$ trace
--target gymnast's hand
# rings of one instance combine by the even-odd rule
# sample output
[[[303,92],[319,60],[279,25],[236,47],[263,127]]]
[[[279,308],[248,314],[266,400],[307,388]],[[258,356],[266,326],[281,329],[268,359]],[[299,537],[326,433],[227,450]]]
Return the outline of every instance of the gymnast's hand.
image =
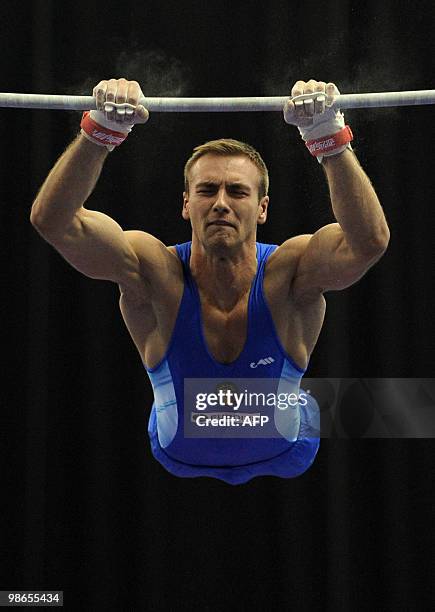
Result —
[[[323,157],[337,154],[350,147],[349,143],[352,139],[352,133],[349,127],[345,125],[344,116],[338,108],[332,106],[339,92],[336,84],[313,80],[307,81],[297,81],[291,91],[291,97],[286,102],[283,110],[285,123],[297,126],[302,137],[311,153],[321,161]],[[325,141],[325,137],[336,137],[333,141],[329,138]]]
[[[135,124],[146,123],[149,118],[149,113],[145,107],[138,103],[143,96],[140,86],[136,81],[129,81],[121,77],[120,79],[101,80],[93,89],[93,95],[96,100],[97,110],[93,110],[84,114],[81,122],[82,134],[97,145],[106,146],[109,151],[123,142]]]

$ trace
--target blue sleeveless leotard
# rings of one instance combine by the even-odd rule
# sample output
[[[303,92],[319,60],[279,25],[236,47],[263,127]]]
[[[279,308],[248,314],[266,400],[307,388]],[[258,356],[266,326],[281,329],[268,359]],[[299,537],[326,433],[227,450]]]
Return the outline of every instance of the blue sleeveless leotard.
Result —
[[[190,271],[191,242],[176,245],[177,253],[183,265],[184,279],[184,290],[172,336],[164,358],[154,368],[146,368],[155,394],[148,429],[153,456],[171,473],[180,477],[192,477],[205,476],[217,478],[231,484],[241,484],[257,476],[271,475],[286,478],[295,477],[307,470],[313,462],[319,447],[319,412],[316,402],[309,396],[306,406],[299,404],[295,413],[297,429],[287,438],[279,434],[272,438],[193,438],[184,436],[184,379],[214,378],[224,380],[230,378],[246,379],[258,377],[289,380],[299,389],[299,382],[305,371],[297,366],[285,351],[277,335],[270,311],[263,295],[263,277],[267,258],[278,246],[257,243],[257,272],[252,284],[249,297],[247,338],[242,352],[234,362],[227,364],[218,363],[209,351],[203,334],[199,293]]]

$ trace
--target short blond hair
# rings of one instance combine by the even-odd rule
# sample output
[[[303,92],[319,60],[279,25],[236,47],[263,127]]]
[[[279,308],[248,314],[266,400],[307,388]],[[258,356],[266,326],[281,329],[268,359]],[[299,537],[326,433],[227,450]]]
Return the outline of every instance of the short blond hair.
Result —
[[[184,179],[185,191],[189,193],[189,183],[188,175],[192,167],[200,157],[210,153],[211,154],[226,156],[245,155],[254,163],[260,172],[259,195],[260,199],[268,194],[269,180],[268,170],[261,156],[251,145],[232,139],[226,139],[222,138],[217,140],[209,141],[194,148],[193,153],[186,163],[184,169]]]

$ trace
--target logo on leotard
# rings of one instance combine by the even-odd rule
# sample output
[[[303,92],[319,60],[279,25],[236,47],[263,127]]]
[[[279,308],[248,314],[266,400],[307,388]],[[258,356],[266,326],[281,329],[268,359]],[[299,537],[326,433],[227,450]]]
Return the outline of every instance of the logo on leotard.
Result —
[[[271,357],[264,357],[266,358],[261,358],[257,363],[253,362],[250,365],[251,368],[255,368],[259,366],[260,365],[268,365],[272,364],[275,360]]]

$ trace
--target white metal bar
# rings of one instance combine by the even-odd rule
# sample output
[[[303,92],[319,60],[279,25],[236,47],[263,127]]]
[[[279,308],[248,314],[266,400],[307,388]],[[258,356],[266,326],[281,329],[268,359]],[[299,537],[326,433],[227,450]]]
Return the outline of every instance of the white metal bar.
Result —
[[[150,112],[229,112],[252,111],[281,111],[288,96],[276,96],[274,97],[194,98],[146,97],[140,101]],[[418,91],[388,92],[355,94],[340,94],[333,105],[343,109],[435,104],[435,90],[420,90]],[[95,109],[95,100],[92,96],[58,95],[11,93],[0,93],[0,107],[39,109],[82,110]]]

